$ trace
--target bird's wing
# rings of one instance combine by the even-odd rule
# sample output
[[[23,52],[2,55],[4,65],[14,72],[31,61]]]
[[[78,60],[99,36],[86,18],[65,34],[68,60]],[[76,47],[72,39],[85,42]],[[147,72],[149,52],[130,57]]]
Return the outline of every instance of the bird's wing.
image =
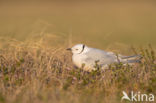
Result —
[[[133,55],[131,56],[122,56],[121,59],[130,59],[128,58],[133,59],[137,59],[135,58],[141,59],[143,57],[140,55]]]
[[[103,65],[115,63],[121,63],[119,62],[126,63],[133,63],[140,62],[140,58],[139,58],[140,56],[139,55],[129,56],[125,56],[118,54],[120,55],[117,55],[112,52],[107,52],[99,49],[91,48],[86,54],[85,52],[86,58],[84,60],[85,63],[94,64],[95,64],[96,61],[99,61],[98,64]]]
[[[86,57],[84,61],[88,63],[88,62],[91,63],[96,63],[94,62],[99,61],[100,65],[110,64],[116,62],[116,56],[111,52],[106,52],[102,50],[91,48],[93,49],[90,49],[86,54],[85,52]]]
[[[130,56],[120,56],[120,61],[123,63],[137,63],[138,62],[139,63],[140,62],[142,57],[139,55],[134,55]]]

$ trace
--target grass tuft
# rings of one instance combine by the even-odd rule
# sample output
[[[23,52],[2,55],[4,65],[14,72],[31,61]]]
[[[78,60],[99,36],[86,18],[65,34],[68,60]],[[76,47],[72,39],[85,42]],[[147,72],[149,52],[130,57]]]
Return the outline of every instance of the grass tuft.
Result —
[[[2,49],[0,53],[0,103],[28,103],[26,102],[34,103],[51,103],[52,101],[56,103],[67,103],[65,102],[71,103],[75,102],[76,103],[84,103],[88,102],[93,103],[116,103],[120,102],[122,95],[122,91],[128,91],[126,92],[135,91],[139,91],[143,93],[152,93],[156,95],[156,64],[155,53],[150,44],[148,49],[141,48],[140,51],[136,51],[143,57],[141,63],[136,64],[132,66],[131,65],[115,64],[115,66],[110,65],[109,68],[104,71],[102,71],[98,65],[98,60],[95,66],[98,69],[89,73],[84,71],[80,68],[76,68],[72,65],[71,60],[71,54],[68,54],[63,47],[58,49],[45,47],[40,44],[40,46],[34,46],[34,44],[26,43],[15,45],[11,44],[8,48]]]

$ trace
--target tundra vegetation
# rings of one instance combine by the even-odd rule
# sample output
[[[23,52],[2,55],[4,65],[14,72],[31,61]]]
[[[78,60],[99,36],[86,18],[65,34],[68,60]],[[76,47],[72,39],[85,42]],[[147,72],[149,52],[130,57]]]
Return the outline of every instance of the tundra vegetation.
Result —
[[[121,91],[125,91],[130,95],[131,91],[150,94],[151,93],[156,95],[156,66],[155,53],[150,44],[147,48],[143,48],[133,49],[135,54],[140,54],[142,57],[141,63],[138,63],[132,66],[130,65],[123,66],[122,64],[116,64],[110,65],[108,69],[102,71],[96,63],[95,67],[98,69],[89,73],[84,71],[80,68],[75,68],[71,62],[71,54],[65,51],[65,47],[55,48],[45,46],[44,41],[42,43],[38,42],[31,42],[29,39],[29,42],[20,42],[16,40],[12,39],[7,39],[8,43],[1,47],[0,52],[0,102],[3,103],[49,103],[53,102],[58,103],[88,103],[86,102],[95,103],[118,103],[121,99],[123,95]]]
[[[80,103],[116,103],[123,102],[121,103],[130,102],[125,100],[121,101],[123,91],[125,91],[130,98],[131,92],[138,93],[137,97],[142,94],[154,94],[156,97],[156,57],[155,53],[156,47],[156,10],[155,1],[141,0],[136,1],[132,0],[124,0],[119,2],[111,0],[101,1],[103,0],[88,1],[74,0],[68,2],[54,0],[55,2],[48,0],[0,0],[0,103]],[[102,71],[96,63],[95,67],[98,69],[89,73],[84,71],[80,68],[74,67],[71,60],[71,53],[67,52],[65,49],[79,43],[83,43],[89,46],[105,50],[114,52],[118,54],[131,55],[138,54],[142,56],[141,63],[137,63],[133,66],[129,65],[123,66],[123,64],[116,64],[110,65],[108,69]]]

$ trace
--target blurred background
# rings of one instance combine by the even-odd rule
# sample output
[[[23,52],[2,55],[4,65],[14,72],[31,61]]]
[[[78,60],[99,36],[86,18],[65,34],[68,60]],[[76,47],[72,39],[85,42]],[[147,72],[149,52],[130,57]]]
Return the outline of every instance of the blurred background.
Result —
[[[35,0],[33,1],[28,0],[22,1],[18,1],[14,0],[10,1],[6,0],[5,1],[1,0],[0,3],[0,37],[11,38],[16,39],[20,41],[24,41],[30,39],[34,39],[39,40],[39,38],[45,38],[45,40],[49,45],[72,44],[80,43],[84,43],[90,46],[103,49],[109,49],[114,48],[118,49],[118,50],[122,48],[124,52],[129,52],[128,48],[132,45],[137,46],[142,46],[146,45],[150,43],[155,49],[156,45],[156,2],[149,0],[127,0],[119,1],[115,0],[105,1],[75,1],[77,0],[69,1],[50,1],[46,0],[40,1]]]

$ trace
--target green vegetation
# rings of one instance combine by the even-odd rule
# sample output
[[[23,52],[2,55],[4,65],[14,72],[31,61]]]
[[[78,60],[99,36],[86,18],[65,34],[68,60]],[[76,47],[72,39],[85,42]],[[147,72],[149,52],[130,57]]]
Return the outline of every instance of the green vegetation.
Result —
[[[41,47],[35,46],[37,42],[25,43],[19,43],[15,45],[12,41],[7,48],[0,50],[0,103],[26,103],[30,102],[31,103],[48,103],[52,102],[59,103],[67,103],[65,102],[71,103],[75,102],[76,103],[89,103],[87,102],[94,103],[116,103],[120,102],[122,96],[122,91],[126,91],[128,93],[132,91],[139,91],[142,93],[152,93],[156,96],[156,66],[155,53],[150,44],[147,49],[139,49],[138,51],[134,50],[143,56],[141,64],[136,64],[132,66],[128,65],[124,66],[122,64],[116,65],[110,65],[109,69],[101,71],[98,65],[94,65],[98,68],[96,71],[86,72],[81,69],[77,69],[72,65],[71,60],[71,54],[65,51],[65,48],[63,47],[59,49],[45,47],[43,44],[39,44]]]
[[[145,93],[153,93],[156,97],[156,59],[155,55],[156,45],[156,10],[155,1],[141,0],[136,1],[130,0],[126,0],[122,2],[115,0],[107,0],[103,2],[96,2],[86,1],[79,2],[74,0],[68,2],[62,1],[64,2],[51,2],[48,0],[0,0],[0,103],[80,103],[120,103],[122,95],[122,90],[129,94],[131,91]],[[64,49],[79,43],[83,43],[89,46],[102,49],[107,51],[111,51],[117,54],[129,55],[138,54],[142,55],[143,57],[140,64],[136,64],[132,66],[128,65],[124,66],[121,64],[110,65],[107,70],[101,71],[97,64],[94,66],[98,69],[89,73],[82,70],[81,68],[77,69],[73,65],[71,59],[71,54]],[[122,101],[122,103],[126,102],[127,101]]]

